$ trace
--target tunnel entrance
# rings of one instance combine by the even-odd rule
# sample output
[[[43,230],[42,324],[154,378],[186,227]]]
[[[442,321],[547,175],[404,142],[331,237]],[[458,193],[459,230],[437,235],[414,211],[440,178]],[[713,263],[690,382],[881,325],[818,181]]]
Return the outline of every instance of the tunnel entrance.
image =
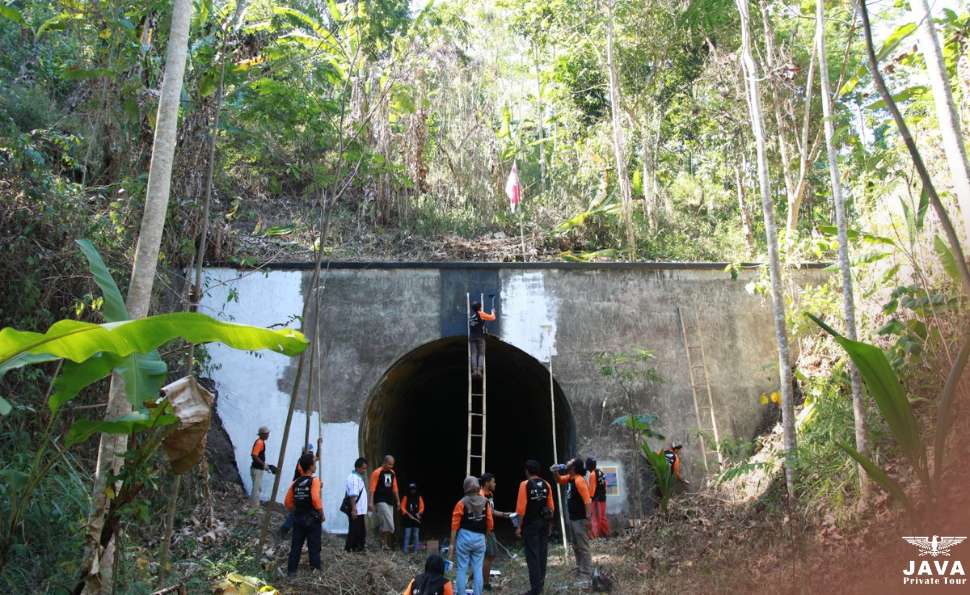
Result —
[[[461,484],[465,475],[467,428],[467,338],[460,336],[445,338],[428,343],[403,356],[388,369],[371,393],[366,406],[360,435],[362,451],[372,467],[379,464],[384,454],[394,454],[402,497],[409,481],[417,481],[427,508],[421,539],[447,537],[451,510],[461,495]],[[557,407],[555,424],[559,456],[553,456],[548,368],[527,353],[491,336],[487,340],[487,395],[488,401],[486,470],[497,476],[496,507],[500,510],[514,510],[517,486],[523,478],[523,461],[534,457],[546,467],[574,451],[575,431],[572,412],[557,382],[552,383]]]

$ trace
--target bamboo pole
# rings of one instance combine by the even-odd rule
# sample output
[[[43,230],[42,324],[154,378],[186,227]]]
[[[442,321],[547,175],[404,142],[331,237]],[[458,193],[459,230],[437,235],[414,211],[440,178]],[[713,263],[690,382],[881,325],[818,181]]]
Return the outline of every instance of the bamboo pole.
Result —
[[[557,438],[554,381],[551,351],[549,357],[549,375],[550,405],[552,425],[552,436],[553,456],[554,462],[558,455]],[[563,547],[563,556],[564,562],[568,562],[568,544],[566,535],[564,506],[562,498],[561,487],[557,480],[556,484],[557,496],[559,504],[559,514]]]

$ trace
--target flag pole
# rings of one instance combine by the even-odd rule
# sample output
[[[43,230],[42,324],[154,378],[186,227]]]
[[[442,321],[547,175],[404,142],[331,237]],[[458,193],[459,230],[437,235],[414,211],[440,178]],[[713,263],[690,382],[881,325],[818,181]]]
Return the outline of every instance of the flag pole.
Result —
[[[525,244],[524,239],[524,211],[520,209],[519,225],[520,229],[520,238],[521,246],[523,257],[523,262],[527,262],[527,256]]]

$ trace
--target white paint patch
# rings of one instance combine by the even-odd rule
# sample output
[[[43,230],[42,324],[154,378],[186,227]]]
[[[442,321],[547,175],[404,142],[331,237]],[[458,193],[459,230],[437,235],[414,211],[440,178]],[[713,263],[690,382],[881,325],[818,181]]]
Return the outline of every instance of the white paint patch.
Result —
[[[280,391],[279,381],[292,361],[289,357],[271,352],[250,353],[235,350],[213,343],[208,348],[213,368],[212,375],[219,391],[217,412],[233,445],[236,463],[247,493],[251,490],[250,453],[259,426],[266,425],[271,430],[267,444],[267,463],[277,464],[290,399],[289,386]],[[261,326],[282,325],[296,328],[303,308],[302,273],[293,271],[241,272],[231,269],[206,269],[206,292],[199,311],[222,320]],[[339,512],[346,478],[353,469],[353,463],[358,456],[358,423],[323,423],[322,430],[323,464],[321,474],[325,515],[324,530],[333,533],[347,533],[347,517]],[[297,410],[293,417],[283,466],[280,470],[280,485],[276,501],[282,503],[302,450],[306,423],[306,412]],[[269,500],[275,477],[264,473],[261,489],[261,500]],[[318,435],[318,413],[313,411],[310,421],[310,441],[316,446]]]
[[[323,527],[326,532],[343,534],[348,532],[348,517],[338,510],[343,499],[346,480],[353,470],[353,464],[358,457],[358,441],[359,427],[357,423],[346,422],[344,423],[328,423],[323,425],[323,444],[322,449],[324,466],[321,474],[323,485],[323,495],[326,520]]]
[[[526,352],[541,362],[548,362],[556,353],[556,324],[558,312],[559,299],[547,293],[544,283],[544,271],[512,271],[503,276],[501,294],[501,315],[502,340]]]
[[[262,425],[269,427],[271,434],[267,444],[267,462],[276,463],[287,413],[290,395],[280,390],[278,382],[291,362],[291,358],[269,351],[255,353],[235,350],[220,344],[210,344],[207,348],[211,357],[212,375],[219,392],[217,412],[234,446],[236,462],[247,492],[251,491],[250,453],[258,428]],[[295,327],[299,324],[291,318],[302,314],[301,273],[292,271],[254,272],[241,272],[231,269],[206,269],[205,292],[199,311],[222,320],[260,326],[283,325]],[[289,480],[300,453],[305,416],[304,412],[295,412],[292,428],[300,434],[298,439],[289,441],[282,479]],[[272,490],[273,476],[265,473],[262,484],[262,499],[268,499]],[[281,502],[285,494],[282,488],[277,499]],[[315,414],[310,427],[316,428]]]

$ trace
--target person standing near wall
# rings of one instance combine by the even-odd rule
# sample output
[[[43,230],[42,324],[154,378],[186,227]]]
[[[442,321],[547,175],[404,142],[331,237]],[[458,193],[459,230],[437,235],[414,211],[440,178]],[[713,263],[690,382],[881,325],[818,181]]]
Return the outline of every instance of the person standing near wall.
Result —
[[[325,519],[322,498],[322,485],[320,479],[314,476],[316,465],[313,454],[303,454],[299,462],[300,477],[290,484],[284,500],[284,507],[294,515],[292,540],[288,559],[287,572],[288,576],[295,576],[304,542],[306,541],[311,568],[321,570],[320,553],[321,549],[322,525]]]
[[[471,304],[471,312],[469,322],[469,344],[470,364],[472,371],[472,376],[478,378],[482,376],[484,367],[486,343],[485,337],[487,332],[485,321],[496,321],[494,305],[491,313],[486,313],[480,303],[476,301]]]
[[[452,516],[449,558],[454,560],[457,552],[456,582],[456,593],[464,594],[468,576],[468,567],[471,566],[473,577],[473,595],[481,595],[484,587],[483,574],[483,566],[486,544],[486,536],[494,530],[494,521],[491,509],[480,493],[481,488],[477,478],[470,476],[463,481],[464,497],[455,505]]]
[[[285,539],[291,529],[292,529],[295,516],[294,512],[290,512],[279,529],[279,532],[281,539]],[[294,469],[293,481],[295,481],[305,474],[302,464],[305,458],[301,455]],[[314,450],[312,443],[308,443],[304,450],[304,455],[307,454],[313,456]],[[318,457],[314,460],[319,460]]]
[[[251,478],[252,482],[250,500],[251,504],[256,505],[260,503],[262,480],[264,472],[268,469],[271,473],[275,473],[275,467],[266,463],[266,442],[270,433],[268,427],[262,425],[258,430],[258,436],[253,445],[251,452]]]
[[[597,461],[592,458],[586,458],[586,468],[589,473],[589,480],[590,496],[592,501],[591,534],[593,538],[605,538],[609,536],[609,526],[606,511],[607,485],[604,473],[597,468]]]
[[[479,481],[481,488],[480,494],[486,499],[486,503],[492,512],[493,518],[498,519],[505,518],[509,518],[510,514],[496,510],[494,506],[494,494],[496,487],[496,480],[494,475],[490,473],[486,473],[481,476]],[[490,573],[492,564],[497,554],[498,547],[497,540],[494,531],[487,535],[486,540],[486,549],[483,567],[484,584],[483,589],[487,591],[493,590],[490,584]]]
[[[569,461],[565,466],[554,465],[549,469],[556,474],[557,482],[566,486],[566,510],[568,514],[570,530],[577,567],[577,573],[580,581],[586,581],[592,578],[592,563],[588,535],[590,530],[591,506],[591,500],[587,483],[584,477],[585,469],[582,459],[578,457]]]
[[[382,548],[393,549],[395,528],[394,524],[395,512],[400,506],[400,499],[396,475],[394,470],[395,460],[392,455],[385,455],[382,466],[378,467],[371,475],[369,488],[371,512],[375,512],[377,519]]]
[[[551,486],[539,476],[540,464],[534,460],[526,460],[525,465],[526,480],[520,482],[517,498],[516,511],[519,521],[516,531],[516,538],[523,538],[530,583],[530,589],[526,595],[539,595],[543,591],[546,572],[549,536],[551,531],[551,523],[555,510]]]
[[[425,507],[424,500],[418,489],[417,483],[412,481],[408,485],[408,491],[401,501],[402,524],[404,532],[402,552],[408,553],[409,545],[413,544],[413,552],[417,553],[420,537],[420,529]]]
[[[366,488],[365,481],[368,465],[366,459],[359,457],[354,464],[354,469],[348,477],[345,484],[345,499],[346,505],[342,507],[349,519],[349,527],[345,543],[345,552],[365,552],[366,530],[365,521],[369,506],[369,495]]]

